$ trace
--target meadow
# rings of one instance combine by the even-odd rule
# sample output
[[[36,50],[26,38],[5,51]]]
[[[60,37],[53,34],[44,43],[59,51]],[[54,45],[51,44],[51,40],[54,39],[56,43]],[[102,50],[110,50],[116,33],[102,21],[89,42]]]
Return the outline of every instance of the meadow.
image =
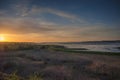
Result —
[[[76,49],[72,49],[57,45],[42,45],[35,43],[9,43],[1,42],[0,45],[0,80],[120,80],[120,53],[107,52],[87,51],[76,51]]]

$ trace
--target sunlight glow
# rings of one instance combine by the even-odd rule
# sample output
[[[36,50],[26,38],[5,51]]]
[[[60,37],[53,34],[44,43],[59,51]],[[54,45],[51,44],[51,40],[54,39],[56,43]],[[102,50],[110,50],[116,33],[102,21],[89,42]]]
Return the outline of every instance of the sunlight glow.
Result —
[[[5,38],[2,36],[0,36],[0,41],[5,41]]]

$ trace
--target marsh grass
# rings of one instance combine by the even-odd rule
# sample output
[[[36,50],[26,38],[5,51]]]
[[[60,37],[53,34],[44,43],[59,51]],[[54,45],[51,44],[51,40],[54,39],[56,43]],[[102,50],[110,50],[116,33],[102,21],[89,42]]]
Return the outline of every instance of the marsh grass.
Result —
[[[7,42],[0,42],[0,51],[10,51],[23,50],[29,50],[34,48],[34,44],[30,43],[21,43]]]
[[[5,80],[21,80],[21,78],[15,73],[17,72],[14,72],[10,74],[9,77],[6,77]]]
[[[72,49],[66,48],[62,49],[56,49],[56,51],[60,51],[70,53],[74,53],[87,54],[96,54],[103,55],[116,56],[120,56],[120,53],[110,52],[106,52],[94,51],[80,51]]]
[[[43,78],[37,73],[32,74],[27,77],[22,77],[16,74],[19,72],[15,71],[10,74],[8,74],[0,72],[0,80],[43,80]]]
[[[41,74],[35,73],[31,75],[28,77],[28,80],[43,80],[40,75]]]
[[[63,46],[51,45],[39,45],[24,43],[7,43],[1,44],[0,42],[0,51],[10,51],[7,53],[12,53],[3,57],[6,58],[0,61],[2,62],[0,65],[2,65],[3,69],[4,70],[0,70],[8,75],[2,79],[1,79],[1,75],[0,78],[1,80],[45,80],[58,80],[58,79],[59,78],[62,78],[61,75],[63,76],[63,79],[60,79],[59,80],[70,80],[71,80],[72,77],[74,78],[72,80],[80,80],[75,78],[80,75],[77,74],[87,75],[89,77],[96,78],[100,77],[101,80],[113,80],[120,79],[119,74],[120,69],[109,67],[111,66],[106,66],[99,64],[97,65],[102,65],[94,68],[90,68],[86,69],[86,65],[87,67],[91,67],[88,65],[92,64],[92,62],[83,60],[75,61],[77,60],[76,58],[74,62],[74,55],[70,56],[72,57],[72,60],[68,60],[67,57],[71,54],[97,54],[101,56],[102,55],[107,55],[117,57],[119,57],[120,55],[119,53],[107,52],[88,51],[81,51],[78,49],[70,48],[70,49]],[[59,55],[57,57],[64,54],[65,55],[59,60],[60,59],[56,59],[56,56],[53,58],[49,57],[49,55]],[[46,56],[45,57],[41,57],[40,51],[41,51],[42,54],[44,52]],[[32,73],[38,70],[39,70],[40,72],[40,74],[36,73]],[[24,69],[25,71],[25,75],[20,75],[24,72],[22,72]],[[61,65],[67,66],[67,68],[62,68]],[[73,75],[69,76],[66,77],[67,74],[71,74]],[[25,61],[26,59],[26,63],[22,63],[22,61]],[[67,71],[64,74],[60,72],[65,72],[63,71]],[[27,67],[30,67],[30,69],[27,70]],[[53,53],[50,51],[52,51],[56,54],[51,54]],[[22,51],[24,50],[30,50],[28,51]],[[10,46],[6,48],[5,46]],[[56,67],[56,66],[60,66],[61,67]],[[64,56],[66,55],[67,53],[67,56]],[[95,66],[95,64],[92,65]],[[17,70],[17,72],[14,71]],[[68,71],[71,70],[71,72]],[[53,67],[50,66],[55,66]],[[60,51],[60,55],[59,53]],[[29,63],[30,61],[30,65]],[[2,64],[3,62],[3,66]],[[33,72],[32,70],[33,68]],[[42,74],[42,78],[41,76]],[[65,75],[65,79],[64,77]],[[39,62],[41,63],[38,63]],[[47,71],[44,71],[45,70]],[[66,73],[67,72],[69,73]],[[49,79],[50,78],[52,79]]]

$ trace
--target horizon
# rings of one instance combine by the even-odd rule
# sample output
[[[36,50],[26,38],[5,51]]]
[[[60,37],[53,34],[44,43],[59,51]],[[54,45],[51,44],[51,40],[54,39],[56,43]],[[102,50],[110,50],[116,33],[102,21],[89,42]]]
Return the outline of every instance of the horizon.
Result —
[[[97,41],[109,41],[120,40],[120,35],[119,37],[120,31],[120,23],[120,15],[119,17],[120,12],[119,7],[120,9],[120,4],[119,6],[120,1],[118,0],[68,0],[20,0],[0,0],[0,42],[35,42],[39,43],[48,42],[78,42]]]
[[[13,41],[15,42],[5,41],[0,41],[0,43],[77,43],[81,42],[79,43],[90,42],[120,42],[120,40],[99,40],[97,41],[83,41],[71,42],[17,42]]]

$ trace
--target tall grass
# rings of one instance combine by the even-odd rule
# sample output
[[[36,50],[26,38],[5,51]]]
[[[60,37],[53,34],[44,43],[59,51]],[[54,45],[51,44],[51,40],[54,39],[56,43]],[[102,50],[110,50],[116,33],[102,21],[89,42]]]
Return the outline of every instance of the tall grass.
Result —
[[[10,74],[7,74],[0,72],[1,76],[0,74],[0,80],[43,80],[43,79],[39,74],[35,73],[27,77],[22,77],[17,75],[17,71],[14,72]],[[1,79],[1,77],[2,77],[2,78]]]

